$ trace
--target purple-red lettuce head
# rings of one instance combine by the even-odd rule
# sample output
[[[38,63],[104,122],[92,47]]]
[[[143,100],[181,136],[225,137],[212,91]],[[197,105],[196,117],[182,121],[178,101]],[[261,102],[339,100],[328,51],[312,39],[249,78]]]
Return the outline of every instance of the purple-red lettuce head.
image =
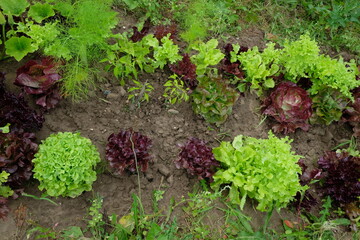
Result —
[[[230,53],[234,51],[232,44],[226,44],[224,48],[225,52],[225,56],[224,58],[221,62],[221,70],[222,70],[227,74],[233,75],[237,77],[238,78],[243,79],[245,76],[245,72],[243,71],[239,68],[240,64],[241,64],[239,60],[238,60],[235,62],[231,62],[231,57]],[[239,53],[248,51],[248,48],[246,47],[241,46],[239,50],[236,54],[240,54]]]
[[[133,173],[137,173],[136,164],[136,159],[139,169],[143,172],[147,171],[148,165],[151,160],[151,156],[149,153],[150,148],[152,145],[152,141],[147,137],[130,129],[128,130],[123,130],[116,134],[111,134],[108,139],[108,143],[106,147],[106,159],[110,162],[110,166],[115,169],[118,174],[122,174],[126,170],[127,170]]]
[[[346,152],[341,152],[327,151],[318,161],[319,168],[323,170],[323,176],[324,180],[321,186],[321,190],[325,196],[329,196],[338,203],[343,204],[352,203],[350,202],[358,201],[358,197],[360,196],[360,157],[351,156]]]
[[[174,24],[170,24],[172,25],[161,25],[155,26],[154,30],[154,34],[155,38],[156,38],[160,41],[163,37],[166,37],[170,32],[170,36],[169,39],[174,40],[175,40],[176,35],[177,31],[177,26]]]
[[[38,146],[35,142],[35,133],[28,133],[20,131],[12,131],[9,133],[4,133],[0,132],[0,172],[5,171],[10,174],[7,180],[6,186],[7,185],[14,189],[18,189],[23,187],[26,182],[30,179],[33,173],[32,172],[33,167],[32,160],[34,156],[38,149]]]
[[[51,109],[60,101],[61,97],[59,86],[59,81],[62,77],[58,74],[59,68],[60,63],[55,63],[52,59],[48,58],[44,58],[41,60],[31,60],[17,70],[17,76],[15,80],[14,84],[22,87],[24,91],[28,94],[36,95],[39,97],[35,103],[47,109]]]
[[[185,168],[190,175],[196,176],[200,179],[204,179],[210,182],[214,181],[213,180],[213,176],[215,173],[215,168],[220,166],[219,162],[214,158],[211,147],[206,146],[206,143],[202,140],[195,138],[190,138],[186,144],[180,145],[181,150],[179,154],[177,159],[175,160],[175,164],[178,169]]]
[[[284,132],[285,134],[296,131],[294,129],[300,128],[307,132],[310,126],[306,121],[312,116],[312,101],[307,92],[303,89],[299,87],[293,82],[282,82],[278,84],[269,97],[265,99],[262,110],[264,114],[268,116],[271,116],[279,123],[273,126],[273,130],[276,132]]]
[[[18,95],[13,94],[9,92],[5,89],[4,83],[5,79],[5,74],[0,73],[0,126],[4,126],[8,123],[10,123],[10,128],[13,130],[20,130],[29,131],[38,130],[41,128],[44,121],[44,118],[42,114],[39,114],[34,110],[29,107],[22,94]]]
[[[197,87],[198,83],[198,81],[196,78],[196,66],[195,64],[191,62],[190,56],[188,54],[184,54],[182,60],[180,61],[175,64],[170,64],[169,66],[170,70],[180,76],[181,78],[184,82],[186,86],[193,90]]]

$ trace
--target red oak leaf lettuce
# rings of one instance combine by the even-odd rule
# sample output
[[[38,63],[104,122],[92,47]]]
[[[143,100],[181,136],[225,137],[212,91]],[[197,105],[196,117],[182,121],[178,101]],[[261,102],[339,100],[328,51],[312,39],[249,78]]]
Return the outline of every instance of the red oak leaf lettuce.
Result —
[[[5,77],[4,73],[0,73],[0,126],[4,126],[8,123],[11,123],[10,128],[13,130],[22,130],[27,131],[38,130],[41,128],[44,121],[44,117],[40,114],[36,113],[36,111],[30,108],[22,95],[23,94],[17,95],[7,92],[4,85]]]
[[[307,92],[303,89],[299,87],[293,82],[282,82],[278,84],[269,97],[265,99],[262,109],[263,113],[268,116],[271,116],[279,123],[273,126],[273,130],[276,132],[284,132],[284,134],[290,133],[295,131],[295,129],[300,128],[307,132],[310,126],[306,121],[312,116],[312,101]]]
[[[44,58],[40,61],[36,60],[31,60],[17,70],[17,76],[14,83],[19,86],[23,87],[23,90],[28,94],[36,95],[39,97],[35,103],[47,109],[55,108],[56,103],[57,105],[61,98],[59,87],[59,81],[61,77],[58,73],[59,68],[59,64],[54,62],[51,58]]]
[[[170,70],[178,75],[179,75],[186,85],[188,87],[192,90],[196,88],[198,84],[198,80],[196,78],[196,66],[195,64],[191,62],[190,57],[188,54],[183,54],[183,59],[175,64],[170,64],[169,66]]]
[[[10,174],[7,180],[6,186],[7,185],[14,189],[18,189],[22,187],[29,180],[33,173],[32,172],[33,167],[32,160],[34,156],[38,149],[38,146],[35,142],[35,133],[28,133],[20,131],[12,131],[9,133],[0,133],[0,172],[5,171]]]
[[[146,20],[143,27],[140,32],[138,29],[139,28],[135,26],[131,28],[133,29],[133,35],[129,38],[134,42],[138,42],[142,40],[144,36],[145,37],[149,32],[151,23],[150,25],[150,23],[148,19],[147,22]]]
[[[149,161],[151,161],[151,155],[149,154],[149,150],[152,145],[152,141],[147,137],[130,129],[128,130],[123,130],[116,134],[111,134],[108,139],[108,143],[106,147],[106,159],[110,162],[110,166],[115,169],[117,173],[122,174],[126,170],[127,170],[133,173],[137,172],[136,166],[135,155],[136,157],[138,166],[140,171],[145,172],[148,167]]]
[[[156,38],[160,41],[162,38],[166,36],[170,33],[170,35],[169,39],[174,40],[177,32],[177,28],[175,24],[165,26],[163,25],[156,26],[154,30],[154,34],[155,38]]]
[[[212,183],[213,179],[213,175],[215,174],[215,168],[220,166],[219,162],[214,158],[211,147],[206,146],[205,142],[199,139],[195,138],[191,138],[184,145],[180,145],[181,150],[179,154],[177,159],[175,160],[175,164],[178,169],[185,168],[189,174],[196,176],[200,179],[205,179]]]
[[[245,75],[245,72],[241,70],[240,71],[239,65],[240,67],[240,61],[237,61],[232,63],[230,60],[231,59],[230,52],[234,51],[233,48],[232,44],[228,44],[224,46],[225,52],[225,56],[221,63],[221,68],[225,73],[234,75],[238,78],[243,79]],[[240,47],[240,48],[237,54],[238,54],[241,52],[245,52],[249,49],[246,47]]]
[[[320,189],[324,194],[324,195],[329,196],[338,203],[345,204],[357,201],[360,194],[360,157],[351,156],[346,152],[340,152],[328,151],[318,160],[318,164],[320,169],[322,169],[324,181]]]

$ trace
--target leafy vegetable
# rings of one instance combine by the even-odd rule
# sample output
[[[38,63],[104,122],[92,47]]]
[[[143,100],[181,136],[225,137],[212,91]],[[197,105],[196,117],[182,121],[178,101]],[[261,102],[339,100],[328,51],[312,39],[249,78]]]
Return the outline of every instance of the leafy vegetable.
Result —
[[[30,5],[27,0],[1,0],[0,2],[0,6],[4,11],[5,14],[10,14],[16,16],[20,16],[24,11],[25,13],[26,8]]]
[[[320,123],[328,125],[334,121],[338,121],[341,118],[343,110],[344,110],[349,100],[344,99],[342,95],[337,91],[325,87],[314,96],[312,96],[313,108],[315,110],[313,115],[311,116],[310,121],[312,123]]]
[[[221,142],[220,146],[213,149],[215,159],[221,162],[221,168],[213,175],[214,181],[211,188],[218,189],[223,184],[230,184],[230,188],[229,197],[232,202],[238,204],[243,208],[247,196],[255,199],[259,202],[257,209],[261,211],[268,211],[274,208],[281,208],[286,206],[294,197],[298,191],[304,191],[306,187],[301,186],[299,182],[298,175],[302,171],[297,163],[301,156],[295,154],[291,150],[291,141],[287,137],[280,139],[273,135],[270,131],[268,139],[258,139],[241,135],[235,137],[232,143],[228,142]]]
[[[108,143],[106,147],[106,159],[110,162],[110,166],[115,169],[116,173],[122,174],[126,170],[127,170],[133,173],[137,173],[137,166],[143,173],[147,170],[149,161],[151,161],[151,156],[148,151],[149,151],[152,144],[151,140],[147,137],[131,129],[127,130],[122,130],[117,134],[111,134],[108,139]]]
[[[342,119],[343,122],[349,122],[353,127],[354,136],[360,137],[360,87],[359,87],[355,89],[354,88],[353,94],[354,98],[354,102],[349,103],[348,105],[343,112]]]
[[[175,24],[170,24],[172,25],[162,25],[156,26],[154,32],[154,36],[159,40],[160,40],[164,37],[165,37],[169,34],[170,34],[169,39],[174,40],[177,32],[177,28]]]
[[[35,103],[47,109],[54,108],[56,104],[60,101],[61,97],[59,89],[59,81],[61,77],[58,73],[59,64],[55,63],[52,59],[48,58],[44,58],[40,61],[31,60],[17,70],[17,76],[14,83],[19,86],[22,86],[24,90],[27,94],[33,94],[39,96],[38,100]]]
[[[359,179],[360,173],[360,157],[351,156],[346,152],[341,152],[327,151],[318,161],[319,168],[323,170],[323,174],[324,180],[321,186],[321,190],[322,190],[324,194],[329,196],[338,203],[343,204],[350,203],[357,200],[360,195],[360,183]]]
[[[278,124],[274,125],[273,128],[274,132],[283,132],[286,134],[290,132],[294,132],[296,128],[300,128],[306,131],[309,129],[309,124],[305,123],[312,116],[312,107],[311,109],[312,102],[310,98],[305,90],[299,87],[293,82],[282,82],[277,85],[268,98],[266,98],[263,104],[263,114],[274,117]]]
[[[11,175],[5,171],[2,171],[0,174],[0,197],[4,197],[7,198],[13,195],[14,191],[8,186],[4,186],[3,183],[6,183],[9,175]]]
[[[218,42],[216,39],[212,39],[205,43],[200,43],[192,46],[192,50],[193,49],[200,52],[196,55],[191,56],[191,60],[196,66],[196,73],[199,77],[199,75],[204,75],[208,66],[215,65],[217,64],[223,59],[224,55],[219,49],[216,49]]]
[[[229,87],[227,82],[222,79],[222,78],[214,76],[203,76],[197,79],[200,81],[198,86],[191,95],[193,102],[192,106],[195,113],[200,115],[205,118],[206,122],[213,123],[219,125],[226,121],[226,120],[231,113],[232,112],[232,108],[239,95],[235,90]]]
[[[241,47],[238,45],[227,44],[224,48],[225,50],[225,56],[222,61],[221,64],[221,68],[225,73],[233,75],[238,78],[243,80],[245,76],[245,72],[240,69],[239,67],[241,63],[240,62],[237,58],[236,55],[242,52],[244,52],[248,51],[248,47]]]
[[[7,92],[4,85],[5,77],[4,73],[0,73],[0,126],[4,126],[5,124],[10,123],[13,130],[18,129],[18,130],[22,129],[25,131],[39,130],[41,128],[44,121],[44,117],[40,114],[36,113],[36,111],[30,108],[26,102],[21,94],[17,96],[11,93]]]
[[[169,64],[170,70],[181,77],[184,82],[185,82],[186,86],[193,90],[197,87],[198,83],[197,79],[196,78],[196,65],[191,62],[190,57],[187,53],[182,55],[183,56],[182,60],[177,62],[176,64]]]
[[[7,185],[14,189],[18,189],[24,186],[25,183],[29,180],[33,173],[32,172],[33,167],[32,160],[34,156],[38,149],[38,146],[35,142],[35,133],[28,133],[21,131],[12,131],[9,133],[0,133],[0,172],[5,171],[10,174],[7,179]]]
[[[159,68],[162,69],[168,62],[170,63],[174,63],[179,60],[181,59],[181,57],[178,52],[179,52],[179,47],[176,45],[174,43],[170,38],[170,34],[167,35],[160,40],[161,44],[160,46],[159,41],[154,38],[154,35],[149,35],[143,38],[147,40],[148,45],[153,47],[153,54],[154,60],[152,64],[155,69]],[[152,41],[155,39],[157,41]]]
[[[180,146],[181,150],[178,157],[175,161],[175,164],[178,169],[185,168],[189,174],[193,175],[198,176],[199,179],[205,179],[212,183],[213,180],[212,176],[215,174],[215,167],[219,167],[219,161],[215,160],[214,156],[210,147],[206,146],[206,143],[202,140],[195,138],[190,138],[186,143]]]
[[[263,89],[269,89],[275,87],[275,82],[272,77],[278,74],[280,69],[279,62],[279,58],[281,54],[280,50],[275,49],[275,43],[269,43],[263,52],[259,52],[258,48],[256,46],[253,48],[245,52],[241,52],[236,58],[241,64],[242,69],[246,71],[246,76],[245,81],[251,83],[250,88],[256,91],[256,92],[260,97],[263,93]],[[236,62],[233,55],[231,62]]]
[[[149,33],[150,27],[148,22],[145,22],[145,27],[144,25],[142,29],[141,30],[140,32],[137,27],[132,27],[133,31],[133,35],[129,38],[134,42],[138,42],[142,40],[143,38],[144,37]]]
[[[92,188],[92,184],[96,179],[96,173],[93,169],[99,161],[100,163],[100,156],[96,148],[89,139],[80,136],[80,133],[60,132],[56,134],[52,134],[41,143],[33,161],[34,165],[34,178],[40,181],[39,190],[45,190],[48,195],[52,196],[77,197],[84,191],[90,191]]]
[[[38,49],[33,45],[32,46],[32,41],[30,38],[23,36],[19,37],[12,37],[8,40],[5,43],[6,50],[6,54],[13,57],[18,61],[19,61],[29,53],[31,53]]]
[[[189,94],[188,96],[189,88],[184,87],[184,82],[175,74],[174,74],[170,76],[168,81],[164,84],[164,87],[166,87],[164,92],[163,97],[167,100],[172,104],[179,103],[182,101],[188,101],[189,99]]]
[[[40,23],[45,19],[55,15],[55,13],[52,6],[49,4],[36,3],[33,5],[31,5],[28,14],[28,16],[33,18],[36,22]]]

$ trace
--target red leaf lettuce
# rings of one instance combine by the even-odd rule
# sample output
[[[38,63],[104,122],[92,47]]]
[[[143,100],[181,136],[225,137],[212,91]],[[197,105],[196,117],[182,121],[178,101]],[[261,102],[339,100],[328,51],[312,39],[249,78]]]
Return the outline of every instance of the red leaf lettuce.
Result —
[[[328,151],[318,160],[318,164],[320,169],[322,169],[324,181],[321,187],[321,191],[327,196],[330,196],[332,199],[341,204],[351,203],[352,202],[357,201],[360,194],[360,157],[351,156],[346,152],[340,152]]]
[[[152,159],[148,151],[152,145],[151,140],[147,137],[130,129],[128,130],[123,130],[116,134],[111,134],[108,139],[108,143],[106,147],[106,159],[110,162],[110,166],[115,169],[117,173],[122,173],[126,170],[136,174],[136,170],[135,153],[136,155],[137,163],[140,171],[144,172],[147,170],[149,161]]]
[[[36,111],[30,108],[22,95],[15,95],[11,93],[7,92],[4,85],[5,77],[4,73],[0,73],[0,126],[4,126],[9,122],[12,130],[22,130],[27,131],[38,130],[41,128],[44,121],[44,117],[40,114],[36,113]]]
[[[199,139],[195,138],[190,138],[184,145],[180,145],[181,150],[178,157],[175,161],[175,164],[178,169],[185,168],[189,174],[198,176],[199,179],[205,179],[212,183],[213,180],[213,176],[215,173],[215,168],[220,166],[219,162],[214,158],[211,147],[206,146],[205,142]]]
[[[175,64],[170,64],[169,66],[170,70],[178,75],[179,75],[186,85],[188,87],[192,90],[196,88],[198,84],[198,80],[196,78],[196,66],[195,64],[191,62],[190,57],[188,54],[183,54],[183,59]]]
[[[284,132],[285,134],[296,131],[294,129],[300,128],[307,132],[310,126],[306,121],[312,116],[312,101],[307,92],[303,89],[299,87],[293,82],[282,82],[278,84],[269,97],[264,100],[263,106],[262,110],[265,115],[271,116],[279,123],[273,126],[273,130],[276,132]]]
[[[23,87],[23,89],[27,94],[31,94],[39,96],[39,97],[35,103],[47,109],[55,108],[56,103],[57,105],[61,98],[59,87],[59,81],[61,77],[58,73],[59,65],[49,58],[43,58],[41,61],[31,60],[17,70],[17,76],[14,83],[19,86]]]

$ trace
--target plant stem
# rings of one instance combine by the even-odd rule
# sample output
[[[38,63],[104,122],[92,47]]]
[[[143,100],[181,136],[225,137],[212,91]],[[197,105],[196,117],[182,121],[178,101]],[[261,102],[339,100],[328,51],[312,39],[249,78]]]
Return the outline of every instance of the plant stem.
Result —
[[[263,229],[263,233],[265,236],[266,232],[266,231],[270,221],[274,208],[273,206],[270,210],[269,212],[268,210],[264,223],[263,227],[262,231]]]
[[[142,198],[141,197],[141,188],[140,177],[138,165],[137,155],[136,155],[134,143],[132,139],[132,135],[133,136],[131,132],[130,140],[132,145],[132,150],[134,154],[135,161],[137,174],[138,182],[138,191],[140,202]]]

